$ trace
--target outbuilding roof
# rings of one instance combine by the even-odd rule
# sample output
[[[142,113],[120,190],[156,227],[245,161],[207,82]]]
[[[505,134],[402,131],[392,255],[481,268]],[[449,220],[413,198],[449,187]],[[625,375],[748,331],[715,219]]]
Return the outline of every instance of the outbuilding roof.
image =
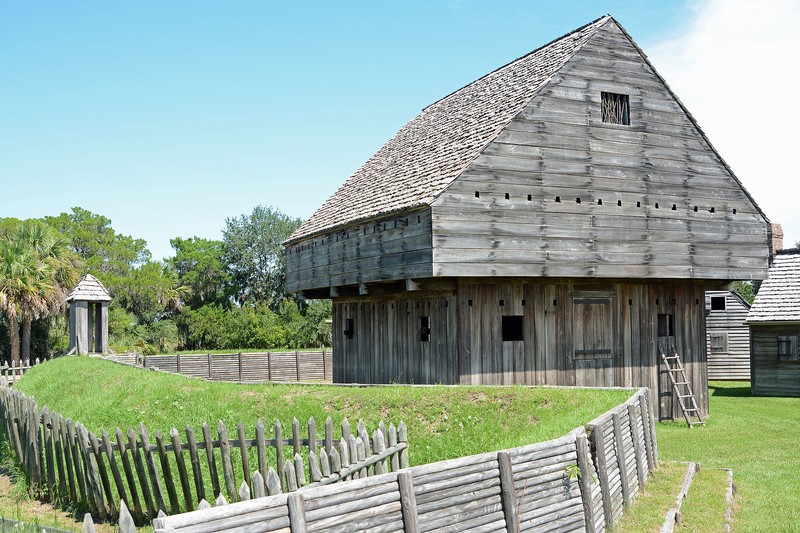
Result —
[[[288,238],[290,242],[360,221],[402,210],[429,205],[481,152],[526,105],[551,78],[605,23],[616,23],[611,16],[604,16],[488,74],[427,107],[404,127],[358,170],[308,219]]]
[[[763,281],[745,322],[749,323],[780,322],[800,322],[800,249],[779,251],[768,271],[768,279]]]
[[[89,273],[82,277],[78,283],[68,296],[66,301],[87,301],[94,302],[109,301],[112,299],[108,291],[97,278]]]

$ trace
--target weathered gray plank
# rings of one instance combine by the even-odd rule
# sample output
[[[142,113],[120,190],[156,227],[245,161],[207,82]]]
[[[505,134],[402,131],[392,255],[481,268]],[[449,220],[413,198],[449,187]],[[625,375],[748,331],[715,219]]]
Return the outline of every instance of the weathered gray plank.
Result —
[[[228,496],[232,502],[236,501],[237,491],[231,455],[231,447],[227,430],[222,420],[219,420],[217,429],[220,443],[220,451],[222,462],[225,485]]]
[[[217,497],[221,494],[218,471],[216,465],[216,461],[214,453],[213,438],[212,439],[210,427],[205,421],[202,426],[206,456],[209,468],[209,474],[211,479],[213,495]]]
[[[189,453],[194,483],[198,501],[205,501],[205,488],[202,476],[202,471],[200,467],[200,462],[195,434],[193,428],[187,425],[185,431],[187,439],[187,446]]]
[[[170,433],[170,438],[174,454],[182,491],[183,495],[184,505],[186,511],[193,511],[194,503],[192,496],[190,482],[186,466],[179,431],[175,428],[171,428]]]
[[[135,431],[133,428],[129,428],[127,432],[129,449],[134,462],[135,469],[138,477],[139,485],[141,489],[147,510],[147,514],[151,518],[155,517],[157,513],[156,505],[153,497],[142,457],[139,448]]]
[[[149,436],[146,426],[142,423],[139,424],[139,432],[141,440],[142,450],[145,459],[145,463],[150,480],[154,498],[154,502],[157,510],[167,510],[160,478],[157,471],[154,453],[151,447]]]
[[[125,475],[127,486],[132,499],[126,502],[130,510],[131,503],[133,504],[134,514],[138,521],[143,521],[144,516],[142,511],[142,507],[138,492],[136,479],[130,463],[129,453],[126,447],[122,430],[117,427],[115,434],[120,457]],[[124,493],[120,492],[121,496]]]

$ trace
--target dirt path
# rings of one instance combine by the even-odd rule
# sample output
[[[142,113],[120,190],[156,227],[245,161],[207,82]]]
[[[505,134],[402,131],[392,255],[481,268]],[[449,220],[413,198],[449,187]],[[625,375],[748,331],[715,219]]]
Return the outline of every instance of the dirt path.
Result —
[[[0,473],[0,515],[5,518],[28,523],[36,523],[44,527],[51,527],[71,531],[81,531],[83,518],[77,519],[70,513],[48,504],[26,497],[18,497],[15,493],[12,479],[6,473]],[[98,524],[95,529],[100,533],[112,533],[116,531],[116,527],[106,524]]]

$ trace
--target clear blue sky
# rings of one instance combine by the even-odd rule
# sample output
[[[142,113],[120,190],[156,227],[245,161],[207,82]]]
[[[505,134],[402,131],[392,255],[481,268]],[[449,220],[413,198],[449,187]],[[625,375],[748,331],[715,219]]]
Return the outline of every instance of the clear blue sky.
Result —
[[[227,218],[251,212],[255,205],[271,205],[293,216],[306,218],[355,170],[425,106],[518,56],[607,13],[618,19],[670,82],[649,50],[661,51],[666,63],[682,54],[669,44],[682,43],[703,16],[703,5],[715,2],[631,1],[395,2],[140,1],[135,2],[0,1],[0,216],[25,218],[59,214],[77,205],[110,218],[116,231],[146,240],[156,260],[171,254],[170,237],[220,238]],[[749,184],[759,178],[743,175],[733,168],[769,215],[769,209]],[[673,87],[706,128],[702,112],[695,110],[678,87]]]

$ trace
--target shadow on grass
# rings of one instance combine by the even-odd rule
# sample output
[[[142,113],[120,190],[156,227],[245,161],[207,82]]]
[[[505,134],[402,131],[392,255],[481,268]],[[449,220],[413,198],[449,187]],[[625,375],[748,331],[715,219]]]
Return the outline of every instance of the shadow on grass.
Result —
[[[751,389],[749,381],[742,383],[727,383],[724,385],[717,385],[709,384],[709,390],[711,395],[719,397],[751,397]]]

